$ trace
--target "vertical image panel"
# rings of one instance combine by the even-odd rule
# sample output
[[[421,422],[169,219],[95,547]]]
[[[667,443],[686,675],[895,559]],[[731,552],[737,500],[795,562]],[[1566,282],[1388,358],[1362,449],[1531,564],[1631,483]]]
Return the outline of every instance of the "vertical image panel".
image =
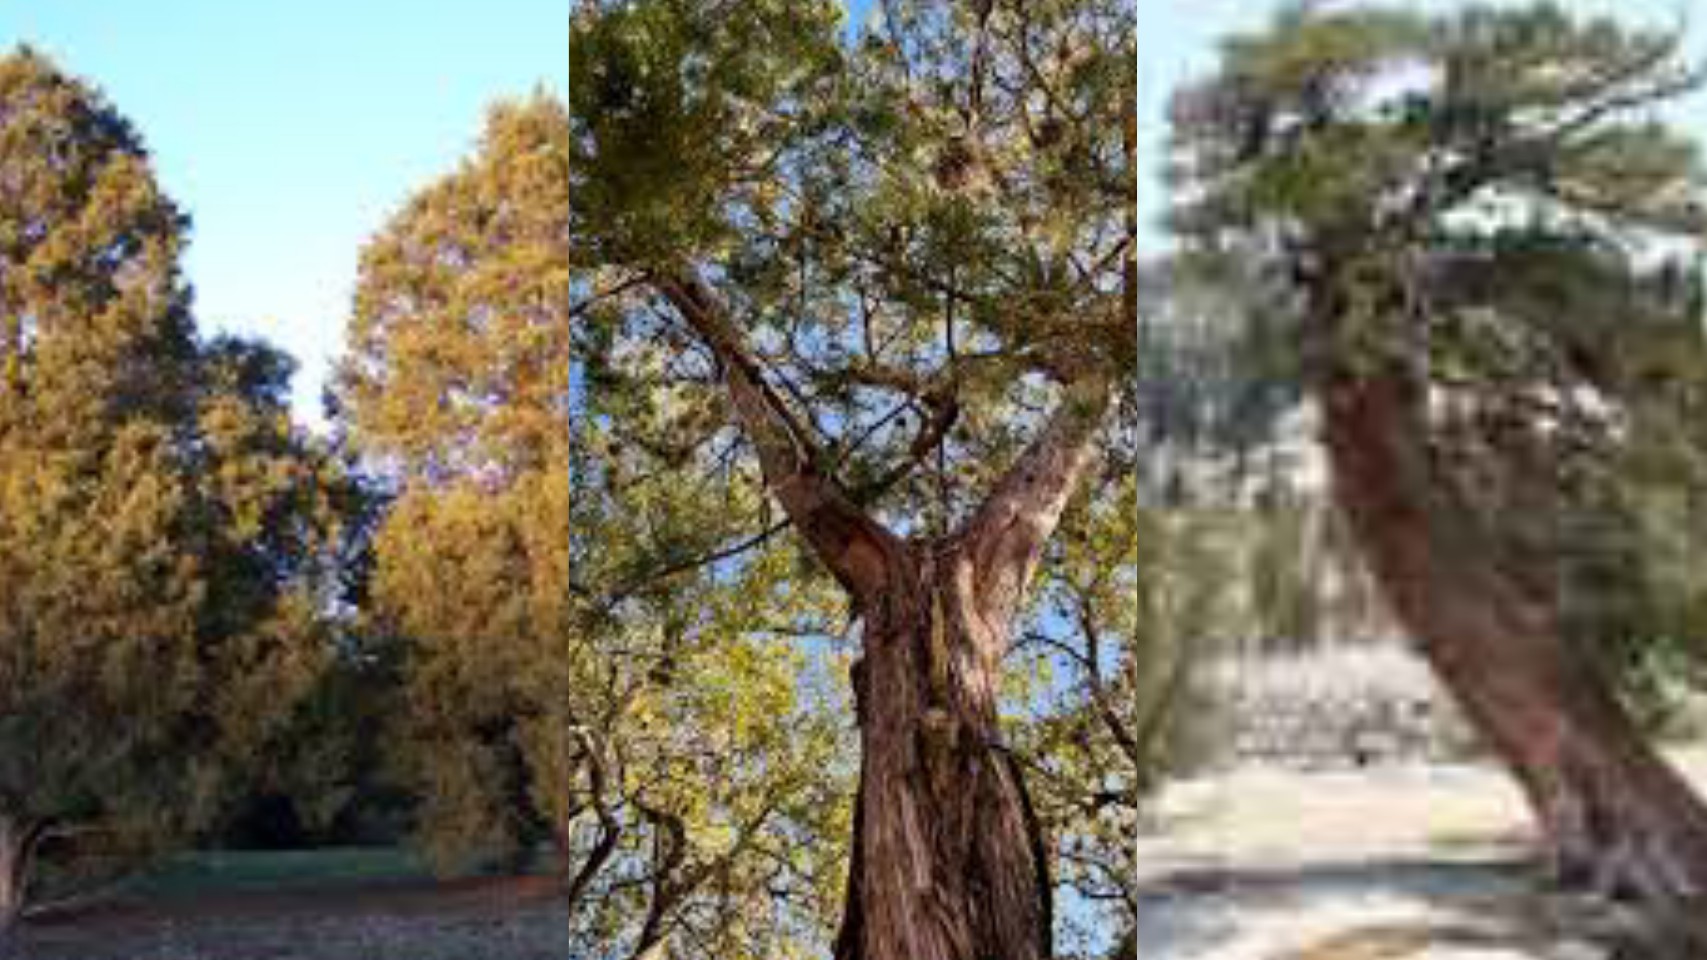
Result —
[[[1132,956],[1136,880],[1131,861],[1142,753],[1136,699],[1143,625],[1136,505],[1138,308],[1136,20],[1125,0],[683,3],[583,2],[572,17],[570,64],[571,319],[578,377],[575,597],[610,693],[600,758],[587,760],[571,931],[599,957],[1096,958]]]
[[[1160,712],[1186,745],[1143,781],[1137,848],[1139,955],[1188,958],[1691,956],[1707,949],[1699,903],[1707,857],[1707,811],[1700,794],[1702,388],[1707,362],[1702,293],[1701,36],[1688,22],[1644,3],[1155,4],[1153,46],[1140,45],[1141,233],[1156,255],[1139,348],[1147,458],[1214,518],[1225,619],[1195,634],[1185,696]],[[1157,560],[1184,576],[1192,552]]]
[[[559,876],[571,851],[569,603],[567,2],[516,0],[427,13],[399,3],[238,6],[190,1],[146,9],[119,3],[12,3],[0,23],[0,955],[58,960],[182,956],[311,960],[565,957]]]

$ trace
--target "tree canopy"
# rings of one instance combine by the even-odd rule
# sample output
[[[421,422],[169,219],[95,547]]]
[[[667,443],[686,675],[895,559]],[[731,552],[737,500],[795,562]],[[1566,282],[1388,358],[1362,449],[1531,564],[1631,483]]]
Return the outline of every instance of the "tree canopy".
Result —
[[[1336,501],[1400,619],[1525,791],[1539,819],[1547,863],[1558,880],[1641,900],[1662,929],[1699,949],[1702,928],[1690,905],[1707,859],[1707,809],[1644,740],[1627,700],[1654,679],[1652,652],[1678,652],[1674,632],[1700,587],[1663,572],[1669,551],[1638,518],[1659,507],[1677,523],[1699,523],[1676,506],[1699,492],[1699,432],[1690,424],[1703,378],[1699,262],[1707,182],[1695,143],[1662,117],[1666,104],[1702,83],[1681,55],[1681,34],[1577,14],[1556,3],[1474,4],[1441,13],[1380,4],[1330,10],[1304,3],[1287,6],[1266,29],[1227,40],[1215,72],[1176,98],[1174,226],[1199,263],[1217,270],[1236,257],[1276,293],[1262,320],[1293,342],[1292,368],[1319,410]]]
[[[1042,447],[1086,432],[1105,453],[1072,500],[1068,523],[1093,538],[1077,579],[1101,644],[1095,675],[1099,690],[1133,636],[1117,594],[1132,561],[1128,529],[1111,521],[1125,496],[1127,410],[1104,421],[1104,396],[1134,368],[1133,16],[1121,3],[887,3],[859,39],[845,41],[838,3],[759,3],[724,9],[696,3],[585,4],[572,23],[570,110],[571,313],[588,396],[588,483],[644,498],[662,475],[679,518],[590,561],[596,570],[617,559],[628,569],[583,586],[595,601],[630,602],[632,589],[684,590],[699,577],[713,589],[778,600],[739,607],[745,633],[795,638],[812,677],[837,653],[870,652],[877,601],[858,544],[878,524],[920,545],[970,527],[1021,496],[1027,466],[1057,476]],[[1073,650],[1092,640],[1027,589],[1029,564],[990,574],[1006,618],[1020,614]],[[1044,695],[1029,666],[1003,682],[1011,722]],[[1126,798],[1135,779],[1122,766],[1074,789]],[[850,889],[837,952],[879,949],[855,946],[859,892]],[[887,712],[861,699],[860,665],[843,724]],[[1068,582],[1068,549],[1035,559]],[[1090,687],[1076,682],[1074,704],[1085,705]],[[1093,520],[1091,501],[1107,505],[1108,515]]]
[[[314,683],[328,650],[322,608],[337,585],[328,570],[340,526],[339,465],[291,424],[283,399],[292,361],[259,343],[197,337],[179,267],[189,222],[159,190],[138,132],[98,93],[26,48],[0,61],[0,432],[0,834],[0,918],[13,920],[31,880],[37,852],[146,850],[205,824],[242,773],[284,728],[300,695]]]

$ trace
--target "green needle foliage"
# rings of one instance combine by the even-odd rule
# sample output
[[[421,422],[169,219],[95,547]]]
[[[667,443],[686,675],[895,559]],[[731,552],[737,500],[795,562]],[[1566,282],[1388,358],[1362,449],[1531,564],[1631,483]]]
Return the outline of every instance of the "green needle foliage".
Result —
[[[1278,291],[1315,289],[1331,323],[1286,309],[1287,293],[1251,317],[1263,337],[1293,344],[1295,376],[1315,380],[1388,362],[1403,365],[1431,390],[1430,436],[1416,439],[1461,491],[1479,532],[1497,546],[1506,569],[1560,613],[1563,631],[1621,677],[1630,696],[1649,707],[1664,707],[1658,674],[1678,675],[1700,633],[1700,579],[1682,572],[1698,536],[1703,485],[1700,398],[1706,371],[1698,256],[1707,227],[1707,180],[1695,141],[1662,119],[1667,102],[1699,88],[1701,75],[1682,61],[1680,34],[1576,15],[1558,3],[1475,4],[1438,16],[1390,5],[1287,7],[1267,30],[1227,40],[1217,74],[1181,92],[1174,109],[1175,227],[1204,264],[1235,258]]]
[[[8,841],[0,855],[14,901],[0,904],[0,921],[9,918],[37,853],[59,866],[87,855],[108,862],[159,848],[206,824],[224,796],[282,733],[301,694],[315,682],[329,650],[324,612],[336,582],[329,565],[340,527],[337,466],[291,425],[285,401],[291,363],[264,345],[228,340],[198,343],[178,265],[189,222],[158,189],[137,131],[97,93],[29,50],[0,58],[0,522],[0,826]]]
[[[898,0],[878,5],[872,30],[847,43],[840,2],[785,0],[732,4],[654,0],[583,4],[572,21],[570,94],[572,318],[586,377],[588,484],[620,508],[587,535],[588,595],[617,591],[627,612],[660,599],[659,612],[713,610],[732,640],[750,644],[794,636],[795,657],[769,656],[811,689],[843,690],[855,629],[838,585],[807,551],[764,486],[756,449],[777,439],[750,436],[732,414],[719,360],[652,285],[656,278],[691,270],[713,287],[820,473],[900,534],[940,536],[966,520],[1037,431],[1066,383],[1092,372],[1125,385],[1137,358],[1132,308],[1134,167],[1122,134],[1130,130],[1135,28],[1128,4],[1083,0],[1018,4]],[[1095,862],[1058,868],[1056,876],[1101,896],[1122,862],[1120,828],[1136,810],[1137,775],[1105,724],[1127,725],[1134,610],[1120,595],[1134,582],[1135,529],[1115,521],[1132,501],[1136,433],[1129,390],[1124,409],[1098,437],[1104,461],[1070,510],[1071,541],[1042,558],[1054,588],[1036,588],[1024,626],[1066,649],[1014,658],[1006,709],[1016,745],[1044,745],[1049,735],[1020,730],[1039,715],[1072,714],[1097,744],[1082,756],[1061,755],[1049,806],[1052,827]],[[840,743],[836,769],[800,768],[802,795],[849,795],[850,742]],[[1098,712],[1090,688],[1078,599],[1099,641],[1094,683],[1116,710]],[[840,885],[842,833],[818,834],[827,886]],[[807,704],[831,716],[851,741],[852,706],[843,692]],[[842,909],[830,893],[814,923],[833,931]],[[662,956],[696,956],[690,924]],[[1103,940],[1113,925],[1097,914]]]

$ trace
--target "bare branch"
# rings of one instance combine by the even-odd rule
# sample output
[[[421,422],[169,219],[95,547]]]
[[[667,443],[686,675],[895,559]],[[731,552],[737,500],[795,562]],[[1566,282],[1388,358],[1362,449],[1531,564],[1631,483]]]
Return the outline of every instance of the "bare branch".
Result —
[[[980,609],[992,622],[1004,622],[1015,612],[1067,504],[1088,469],[1095,453],[1095,436],[1111,406],[1111,389],[1103,375],[1089,374],[1069,384],[1044,429],[1006,473],[990,495],[969,520],[963,533],[974,565]]]
[[[606,800],[607,775],[603,758],[591,734],[584,729],[575,731],[588,764],[592,805],[599,822],[600,836],[582,866],[570,880],[567,890],[567,906],[571,916],[599,872],[614,853],[622,828]]]
[[[714,292],[692,272],[680,269],[653,277],[653,284],[718,358],[736,415],[757,451],[766,484],[810,546],[837,579],[860,602],[875,593],[887,579],[890,563],[899,545],[894,536],[855,504],[830,473],[820,468],[824,458],[821,450],[763,377],[743,337]]]

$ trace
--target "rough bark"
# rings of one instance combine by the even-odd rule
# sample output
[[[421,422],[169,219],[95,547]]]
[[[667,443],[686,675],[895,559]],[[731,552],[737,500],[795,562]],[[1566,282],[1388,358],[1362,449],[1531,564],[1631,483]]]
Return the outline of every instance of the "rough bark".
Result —
[[[861,676],[862,769],[849,900],[837,960],[1042,960],[1050,955],[1050,891],[1042,841],[1019,771],[1001,745],[996,710],[1005,627],[980,615],[974,564],[961,548],[923,545],[907,549],[892,577],[895,586],[867,608]]]
[[[1674,935],[1702,947],[1707,885],[1707,808],[1646,740],[1603,676],[1561,635],[1554,611],[1501,570],[1446,476],[1431,460],[1423,440],[1427,426],[1422,391],[1399,370],[1385,369],[1329,379],[1321,391],[1326,443],[1336,498],[1393,610],[1486,741],[1518,779],[1536,816],[1550,874],[1565,885],[1638,900]]]
[[[1048,540],[1091,461],[1094,435],[1109,405],[1107,386],[1093,377],[1072,385],[1046,427],[958,534],[935,543],[889,544],[883,588],[861,597],[864,656],[854,677],[863,756],[848,901],[836,960],[1046,960],[1052,953],[1052,890],[1044,841],[1017,765],[1001,744],[996,712],[1002,657],[1023,595]]]
[[[1095,435],[1110,405],[1109,387],[1099,374],[1087,370],[1068,385],[1057,411],[961,531],[931,542],[904,542],[867,514],[833,477],[819,470],[823,454],[767,382],[714,292],[690,273],[677,269],[654,277],[654,285],[717,356],[736,416],[757,451],[766,484],[800,535],[850,593],[864,624],[864,655],[854,679],[861,734],[861,769],[846,909],[835,947],[836,960],[1045,960],[1052,955],[1052,905],[1045,844],[1018,767],[1002,746],[996,713],[1002,653],[1045,545],[1093,458]]]

